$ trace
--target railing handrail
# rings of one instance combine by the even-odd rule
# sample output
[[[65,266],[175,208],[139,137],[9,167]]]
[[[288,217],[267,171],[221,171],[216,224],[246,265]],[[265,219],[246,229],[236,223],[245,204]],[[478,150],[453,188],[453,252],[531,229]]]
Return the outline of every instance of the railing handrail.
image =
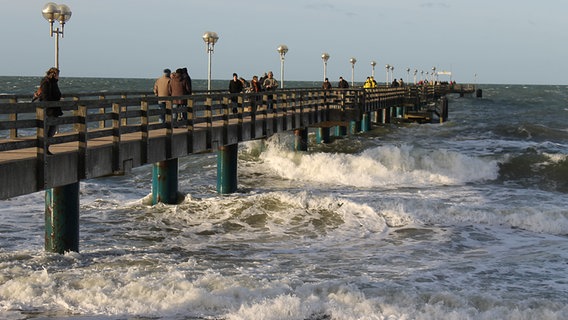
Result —
[[[104,131],[110,127],[109,123],[116,119],[120,119],[117,130],[136,131],[142,130],[141,124],[147,121],[149,126],[144,130],[166,129],[174,126],[171,119],[173,100],[186,100],[188,106],[181,111],[190,113],[191,120],[182,124],[193,126],[201,124],[210,124],[221,119],[241,119],[245,117],[265,117],[269,114],[301,112],[305,109],[320,108],[360,109],[364,112],[374,111],[401,103],[412,94],[416,94],[418,99],[434,98],[447,92],[447,86],[415,86],[395,87],[379,86],[372,89],[355,88],[326,90],[315,88],[296,88],[254,93],[245,93],[229,94],[226,90],[206,91],[198,91],[191,95],[172,97],[156,97],[153,93],[144,91],[65,94],[62,101],[52,102],[29,102],[29,97],[21,95],[0,95],[0,101],[8,96],[9,102],[0,102],[0,132],[10,130],[10,135],[0,136],[0,151],[28,148],[35,145],[28,140],[36,140],[35,146],[44,148],[47,144],[77,141],[78,126],[85,125],[83,134],[93,133],[95,130]],[[48,125],[68,126],[67,130],[62,130],[66,135],[48,138],[42,135]],[[143,106],[155,105],[164,100],[168,102],[165,113],[168,117],[166,123],[159,123],[155,120],[162,111],[152,107],[145,110]],[[44,109],[51,106],[61,107],[65,114],[59,118],[46,117]],[[232,97],[239,100],[237,114],[230,113]],[[273,110],[266,107],[270,99],[274,99],[276,106]],[[97,133],[97,136],[112,135],[108,133]],[[28,101],[17,101],[24,96]],[[20,136],[19,131],[28,133]]]

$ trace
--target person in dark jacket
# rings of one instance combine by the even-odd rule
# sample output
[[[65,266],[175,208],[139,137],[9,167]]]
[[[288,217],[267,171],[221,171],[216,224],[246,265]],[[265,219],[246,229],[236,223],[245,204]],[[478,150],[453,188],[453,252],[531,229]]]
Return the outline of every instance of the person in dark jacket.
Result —
[[[45,77],[41,80],[39,89],[34,95],[34,100],[38,99],[40,101],[60,101],[61,97],[61,92],[58,85],[59,75],[59,69],[52,66],[46,73]],[[61,107],[55,107],[49,106],[45,111],[47,117],[55,118],[63,115]],[[52,137],[56,134],[57,127],[56,125],[49,125],[47,129],[46,137]],[[48,149],[45,153],[52,154]]]
[[[230,81],[229,86],[229,92],[233,94],[236,93],[241,93],[243,90],[243,84],[241,80],[239,80],[237,73],[233,73],[233,79]],[[236,105],[238,101],[238,97],[237,96],[233,96],[232,95],[231,100],[235,105],[232,110],[234,114],[238,112]]]
[[[349,86],[348,82],[344,79],[342,78],[344,77],[340,77],[339,79],[338,88],[349,88]]]

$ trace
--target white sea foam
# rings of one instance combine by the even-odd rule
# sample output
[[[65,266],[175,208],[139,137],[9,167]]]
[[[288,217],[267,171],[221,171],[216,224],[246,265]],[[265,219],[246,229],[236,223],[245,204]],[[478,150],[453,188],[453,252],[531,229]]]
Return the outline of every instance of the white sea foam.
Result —
[[[43,252],[44,192],[3,201],[0,210],[0,318],[13,319],[42,318],[74,318],[100,320],[135,318],[186,319],[492,319],[566,319],[568,295],[565,267],[568,260],[566,193],[529,187],[513,179],[497,177],[498,164],[523,157],[529,148],[537,153],[539,165],[552,166],[565,161],[566,145],[561,134],[545,141],[529,140],[516,134],[517,123],[531,123],[539,109],[538,121],[552,122],[551,127],[564,127],[563,106],[544,111],[553,101],[552,92],[518,105],[519,90],[512,86],[507,90],[485,90],[495,100],[459,98],[451,101],[451,121],[441,125],[402,125],[359,135],[314,148],[328,152],[292,153],[283,144],[257,141],[240,145],[238,193],[218,196],[215,189],[215,154],[197,155],[180,160],[180,191],[187,195],[179,205],[150,204],[151,178],[149,165],[127,175],[81,182],[80,253],[52,254]]]
[[[498,168],[496,161],[479,158],[475,158],[455,152],[441,149],[432,152],[415,148],[409,145],[396,146],[391,145],[368,149],[359,154],[319,153],[297,153],[276,148],[269,148],[262,155],[265,165],[285,179],[299,180],[359,187],[387,187],[461,184],[469,182],[488,180],[497,178]]]

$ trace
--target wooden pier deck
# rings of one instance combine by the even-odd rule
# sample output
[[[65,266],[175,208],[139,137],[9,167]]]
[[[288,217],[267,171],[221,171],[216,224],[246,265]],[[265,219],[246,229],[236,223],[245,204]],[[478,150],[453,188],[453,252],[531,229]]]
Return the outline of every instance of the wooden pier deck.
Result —
[[[180,97],[156,98],[148,92],[68,94],[59,102],[29,102],[29,97],[0,94],[0,200],[98,177],[127,172],[132,168],[198,153],[214,151],[223,146],[235,144],[239,142],[266,138],[275,133],[310,127],[348,126],[352,121],[361,121],[364,114],[373,114],[376,122],[388,122],[396,116],[395,109],[401,108],[406,112],[417,112],[452,91],[447,85],[423,86],[410,86],[399,88],[380,87],[372,89],[293,89],[251,94],[231,94],[223,92],[209,92]],[[189,120],[176,123],[172,121],[172,100],[181,98],[187,101],[187,106],[177,111],[187,113]],[[45,118],[44,109],[53,105],[61,106],[65,114],[58,118]],[[159,100],[167,100],[165,123],[158,122],[158,116],[164,112],[157,107]],[[44,135],[49,124],[58,124],[59,132],[56,136],[49,138]],[[237,105],[231,102],[232,97],[238,99]],[[53,155],[45,154],[48,146]],[[268,107],[270,102],[274,103],[273,109]],[[235,106],[238,112],[232,113]]]

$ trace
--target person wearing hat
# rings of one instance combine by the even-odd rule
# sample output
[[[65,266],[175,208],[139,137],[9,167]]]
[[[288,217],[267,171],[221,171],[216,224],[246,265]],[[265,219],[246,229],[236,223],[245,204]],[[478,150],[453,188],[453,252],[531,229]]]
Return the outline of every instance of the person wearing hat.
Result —
[[[169,87],[170,81],[171,69],[163,69],[163,75],[155,81],[153,89],[155,95],[159,97],[171,96],[170,85]],[[163,112],[159,115],[159,119],[160,123],[165,123],[165,117],[166,101],[158,101],[159,107]]]

